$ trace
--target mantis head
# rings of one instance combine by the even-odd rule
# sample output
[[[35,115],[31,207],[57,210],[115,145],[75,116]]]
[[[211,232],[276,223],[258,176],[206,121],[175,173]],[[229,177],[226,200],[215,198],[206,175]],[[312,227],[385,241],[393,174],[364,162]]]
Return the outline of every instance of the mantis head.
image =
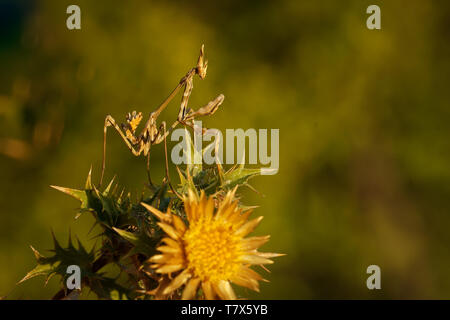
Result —
[[[196,68],[197,70],[197,72],[200,78],[203,79],[206,77],[206,74],[208,63],[207,59],[205,57],[204,50],[204,46],[203,44],[200,50],[200,53]]]

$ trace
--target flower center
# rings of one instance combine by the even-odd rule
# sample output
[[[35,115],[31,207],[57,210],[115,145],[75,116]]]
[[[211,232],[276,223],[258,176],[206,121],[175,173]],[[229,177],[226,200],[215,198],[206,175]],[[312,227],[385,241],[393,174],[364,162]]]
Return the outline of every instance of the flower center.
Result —
[[[188,263],[188,267],[192,270],[194,275],[204,281],[209,281],[216,282],[219,280],[227,280],[239,272],[240,262],[239,264],[240,250],[240,237],[234,235],[234,231],[232,225],[223,221],[204,221],[200,220],[191,225],[184,235],[183,238],[185,245],[186,258]]]

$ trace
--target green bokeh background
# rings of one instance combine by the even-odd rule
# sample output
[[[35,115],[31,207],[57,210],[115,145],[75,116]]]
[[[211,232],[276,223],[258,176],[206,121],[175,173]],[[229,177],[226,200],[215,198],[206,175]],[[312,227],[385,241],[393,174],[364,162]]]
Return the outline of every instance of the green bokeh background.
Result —
[[[280,169],[278,175],[255,178],[252,184],[264,197],[245,188],[243,192],[245,204],[261,206],[255,212],[266,217],[255,233],[272,235],[271,241],[263,247],[267,251],[283,252],[288,256],[277,258],[259,294],[244,291],[246,297],[268,299],[367,298],[450,298],[450,147],[450,89],[450,5],[448,1],[244,1],[209,2],[182,1],[35,1],[1,0],[0,10],[0,294],[13,298],[49,298],[58,290],[58,280],[53,278],[45,288],[43,278],[36,278],[18,286],[14,286],[35,264],[29,244],[44,252],[52,246],[50,230],[64,243],[70,230],[89,248],[97,241],[87,234],[94,220],[87,215],[75,221],[77,202],[50,188],[50,184],[81,188],[92,164],[94,180],[99,180],[102,153],[103,123],[106,114],[111,114],[121,123],[127,111],[140,110],[147,115],[162,101],[196,60],[200,46],[204,42],[209,62],[208,77],[202,81],[196,79],[189,106],[197,108],[222,92],[226,98],[219,111],[204,122],[212,128],[280,128]],[[110,131],[106,179],[116,174],[120,183],[136,195],[145,181],[145,159],[132,156],[118,136]],[[66,27],[66,7],[75,3],[81,7],[82,30],[70,32]],[[366,9],[371,3],[381,6],[382,29],[371,31],[366,28]],[[372,264],[380,265],[382,273],[382,290],[366,289],[366,267]],[[161,144],[152,151],[152,173],[155,180],[163,177],[163,150]],[[178,114],[180,95],[161,118],[169,122]]]

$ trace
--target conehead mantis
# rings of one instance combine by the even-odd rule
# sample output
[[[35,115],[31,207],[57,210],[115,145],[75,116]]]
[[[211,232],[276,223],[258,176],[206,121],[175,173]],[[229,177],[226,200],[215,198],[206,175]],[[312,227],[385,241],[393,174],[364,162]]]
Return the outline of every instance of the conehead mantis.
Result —
[[[214,114],[222,103],[224,99],[224,94],[219,95],[204,106],[195,111],[187,107],[193,87],[193,80],[196,74],[201,80],[206,77],[208,62],[205,57],[204,50],[204,45],[202,45],[196,66],[189,70],[169,95],[160,105],[155,111],[151,112],[147,121],[140,134],[136,135],[136,130],[143,118],[142,113],[134,111],[126,115],[126,123],[123,123],[119,126],[111,115],[106,115],[104,126],[104,133],[102,171],[100,181],[100,186],[102,183],[105,169],[106,157],[106,139],[108,127],[112,126],[119,134],[127,146],[136,157],[142,154],[147,157],[147,172],[150,185],[153,185],[150,176],[150,150],[152,145],[158,144],[164,141],[166,173],[166,177],[171,187],[168,170],[167,147],[166,138],[175,127],[180,124],[194,128],[194,121],[196,117],[210,115]],[[169,103],[184,86],[184,89],[179,112],[177,119],[167,131],[165,120],[158,127],[157,119],[161,112],[166,108]]]

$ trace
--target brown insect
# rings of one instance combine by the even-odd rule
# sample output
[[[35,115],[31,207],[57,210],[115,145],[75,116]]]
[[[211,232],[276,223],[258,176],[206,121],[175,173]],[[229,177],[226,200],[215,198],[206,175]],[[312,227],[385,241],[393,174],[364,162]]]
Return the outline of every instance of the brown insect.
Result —
[[[205,79],[208,64],[204,54],[204,45],[202,45],[197,64],[194,68],[190,69],[170,94],[155,111],[151,113],[144,127],[139,135],[135,133],[138,126],[142,120],[142,113],[134,111],[126,115],[126,123],[123,123],[119,126],[111,115],[107,115],[105,119],[104,130],[102,172],[100,182],[101,186],[105,170],[106,154],[106,136],[108,127],[113,126],[120,135],[127,146],[135,156],[143,155],[147,157],[147,173],[150,184],[153,185],[150,176],[150,150],[152,145],[159,144],[164,140],[166,169],[166,177],[170,183],[168,172],[168,166],[166,138],[170,133],[179,123],[194,128],[194,119],[199,116],[211,115],[215,113],[224,100],[224,95],[221,94],[207,104],[196,111],[187,107],[189,98],[193,88],[193,80],[195,75],[199,75],[200,79]],[[179,113],[176,121],[172,125],[168,132],[164,120],[158,128],[156,121],[160,114],[184,85],[184,90]]]

